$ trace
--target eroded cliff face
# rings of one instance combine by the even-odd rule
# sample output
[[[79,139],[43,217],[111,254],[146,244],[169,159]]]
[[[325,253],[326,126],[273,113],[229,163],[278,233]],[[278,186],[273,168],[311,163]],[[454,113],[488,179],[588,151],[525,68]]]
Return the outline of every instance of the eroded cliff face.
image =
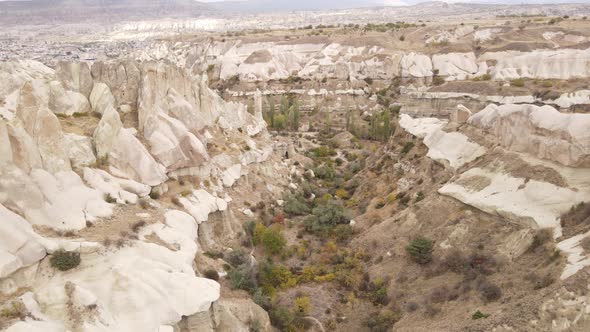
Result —
[[[208,72],[215,78],[226,80],[236,76],[242,81],[255,82],[286,79],[291,76],[321,81],[322,79],[349,80],[353,81],[368,78],[376,80],[389,80],[396,77],[413,78],[431,78],[435,76],[441,77],[448,81],[463,80],[487,74],[494,80],[506,80],[522,78],[551,79],[565,79],[582,78],[590,76],[587,65],[590,60],[589,49],[578,49],[575,43],[571,49],[566,47],[554,50],[487,52],[446,52],[392,50],[378,45],[353,46],[330,41],[304,43],[243,41],[239,40],[204,42],[197,44],[178,42],[157,42],[149,49],[138,51],[138,56],[145,59],[168,59],[177,63],[181,66],[200,72]]]
[[[207,80],[166,62],[139,63],[132,61],[117,61],[109,63],[62,63],[54,70],[33,61],[1,63],[0,144],[0,270],[0,292],[4,310],[16,310],[15,315],[3,315],[0,327],[12,331],[170,331],[184,317],[212,311],[209,324],[212,330],[223,330],[228,326],[247,331],[249,319],[257,319],[265,329],[269,328],[267,313],[249,301],[226,298],[211,307],[220,298],[220,285],[213,280],[202,278],[195,260],[202,241],[222,247],[222,239],[233,239],[240,229],[241,220],[232,204],[232,196],[248,184],[242,178],[269,182],[257,195],[278,196],[285,181],[286,168],[273,153],[273,144],[261,117],[248,113],[244,105],[225,102],[207,87]],[[49,260],[64,251],[80,254],[81,264],[74,269],[62,273]],[[218,226],[225,227],[225,232],[206,231],[208,221],[213,214],[221,215]],[[184,331],[200,330],[194,326]]]

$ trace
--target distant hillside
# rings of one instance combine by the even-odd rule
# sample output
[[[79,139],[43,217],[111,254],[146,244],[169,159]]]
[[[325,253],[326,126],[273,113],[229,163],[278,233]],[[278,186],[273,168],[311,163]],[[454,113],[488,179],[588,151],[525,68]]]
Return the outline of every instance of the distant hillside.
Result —
[[[371,7],[383,5],[384,1],[374,0],[300,0],[296,1],[288,0],[249,0],[247,1],[230,1],[226,2],[212,3],[212,6],[221,9],[225,11],[234,13],[239,12],[262,12],[285,11],[312,10],[344,9],[353,8]]]
[[[135,19],[149,19],[167,17],[195,17],[213,14],[216,10],[207,4],[191,0],[31,0],[29,1],[8,1],[0,2],[0,23],[9,24],[19,24],[28,23],[32,24],[51,23],[72,23],[88,21],[114,23],[122,20]]]

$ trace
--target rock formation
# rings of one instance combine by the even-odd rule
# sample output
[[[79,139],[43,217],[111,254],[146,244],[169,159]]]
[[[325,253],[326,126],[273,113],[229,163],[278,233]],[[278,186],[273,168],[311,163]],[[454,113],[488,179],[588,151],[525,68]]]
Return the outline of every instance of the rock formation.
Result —
[[[0,121],[0,212],[3,222],[0,226],[0,287],[7,295],[21,289],[28,289],[15,300],[23,304],[29,318],[6,327],[11,331],[57,331],[74,330],[161,331],[171,328],[184,317],[211,310],[224,320],[211,322],[217,329],[246,326],[248,318],[255,317],[268,325],[268,315],[250,301],[234,302],[230,299],[210,307],[219,297],[219,284],[213,280],[200,278],[193,268],[193,261],[198,251],[198,224],[206,223],[210,214],[226,210],[231,199],[224,190],[236,185],[251,163],[264,163],[271,155],[255,146],[269,144],[262,118],[249,115],[243,105],[224,102],[209,89],[200,77],[193,77],[173,65],[161,63],[140,64],[128,61],[120,63],[95,63],[91,68],[85,63],[61,63],[55,72],[35,62],[1,64],[0,77],[7,78],[0,87],[3,96],[10,96],[13,102],[3,105]],[[215,185],[181,197],[178,202],[188,213],[173,209],[160,213],[139,209],[139,204],[146,205],[152,192],[166,192],[166,181],[181,174],[195,176]],[[59,273],[51,266],[49,257],[61,250],[75,251],[81,254],[81,265],[72,271]],[[245,140],[253,147],[246,153],[229,146]],[[129,122],[129,113],[138,117],[140,123]]]

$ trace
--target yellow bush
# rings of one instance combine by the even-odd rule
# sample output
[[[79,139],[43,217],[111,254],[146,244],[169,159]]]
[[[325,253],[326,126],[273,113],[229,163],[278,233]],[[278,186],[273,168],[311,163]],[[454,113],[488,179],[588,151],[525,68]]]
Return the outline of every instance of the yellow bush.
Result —
[[[338,249],[338,248],[335,242],[331,240],[327,242],[324,247],[324,251],[328,253],[336,253]]]
[[[308,314],[311,308],[311,303],[309,298],[304,296],[305,297],[297,297],[294,301],[294,309],[297,314],[301,314],[303,315]]]
[[[339,189],[335,191],[335,196],[343,200],[348,199],[349,197],[349,192],[344,189]]]
[[[387,204],[391,204],[395,201],[397,197],[395,193],[393,193],[389,194],[386,198],[386,200]]]
[[[316,276],[316,270],[315,268],[310,266],[307,266],[303,268],[302,273],[299,278],[299,281],[302,282],[310,282],[314,280]]]
[[[320,282],[330,282],[334,280],[335,279],[335,275],[332,273],[331,273],[324,275],[315,277],[315,281]]]

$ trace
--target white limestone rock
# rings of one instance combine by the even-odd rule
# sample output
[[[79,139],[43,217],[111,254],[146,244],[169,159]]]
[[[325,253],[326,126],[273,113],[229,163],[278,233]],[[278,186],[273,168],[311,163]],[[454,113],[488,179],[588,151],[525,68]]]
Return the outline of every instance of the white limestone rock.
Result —
[[[89,186],[95,189],[104,195],[108,195],[117,200],[117,203],[122,204],[128,203],[133,204],[137,203],[139,197],[144,197],[150,194],[151,187],[131,180],[117,178],[102,170],[89,168],[84,168],[83,173],[84,179]]]
[[[92,143],[92,139],[89,137],[75,134],[71,133],[65,133],[64,136],[64,140],[67,147],[69,158],[73,167],[77,168],[81,168],[96,163],[96,158],[93,151]]]
[[[417,78],[432,77],[433,75],[433,68],[431,59],[428,56],[412,52],[403,56],[400,62],[401,70],[401,77],[413,77]]]
[[[575,191],[569,188],[559,187],[550,183],[514,177],[510,175],[479,168],[471,168],[454,181],[446,184],[439,190],[440,194],[450,196],[464,203],[475,207],[486,212],[500,215],[508,219],[517,221],[534,228],[554,228],[556,238],[561,235],[559,217],[570,209],[572,205],[590,199],[590,193],[583,191]]]
[[[550,102],[562,108],[568,108],[575,105],[585,105],[590,104],[590,90],[580,90],[570,93],[564,93],[557,99]]]
[[[456,169],[468,163],[485,154],[485,149],[479,145],[470,141],[465,135],[457,132],[448,133],[442,130],[446,122],[435,118],[425,118],[413,119],[405,114],[401,114],[399,122],[400,126],[410,133],[423,139],[425,144],[429,149],[427,156],[432,159],[447,162],[451,168]]]
[[[163,165],[170,171],[180,168],[198,166],[204,162],[208,161],[209,157],[205,146],[195,135],[190,132],[182,122],[161,112],[155,117],[151,118],[147,122],[144,128],[144,136],[149,144],[151,154]]]
[[[102,83],[96,83],[93,87],[89,99],[90,103],[92,107],[92,111],[98,113],[102,115],[106,113],[107,109],[112,108],[114,109],[116,105],[116,100],[112,94],[110,89],[106,84]]]
[[[494,52],[485,53],[479,58],[483,61],[492,60],[498,61],[491,70],[492,78],[499,80],[507,80],[520,78],[557,79],[563,79],[582,78],[590,76],[590,49],[581,50],[575,49],[560,49],[556,50],[537,50],[529,52],[512,51]]]
[[[551,106],[519,105],[502,105],[498,106],[492,104],[471,117],[468,122],[473,125],[486,130],[493,134],[501,145],[511,150],[528,153],[544,159],[552,160],[567,166],[584,167],[590,166],[590,122],[590,114],[583,114],[561,113]]]
[[[61,82],[66,90],[74,91],[82,95],[86,98],[89,98],[94,84],[91,74],[89,64],[82,62],[73,62],[59,61],[56,67],[55,75]]]
[[[48,109],[49,89],[43,82],[37,81],[33,81],[25,84],[20,91],[16,113],[16,117],[21,121],[17,126],[21,124],[25,131],[31,137],[26,140],[32,141],[31,143],[36,146],[44,168],[50,172],[66,171],[71,170],[71,166],[68,154],[65,148],[64,138],[60,123],[57,117]],[[17,147],[13,147],[13,153],[20,153]]]
[[[98,218],[109,217],[112,213],[112,206],[104,201],[102,194],[90,188],[86,187],[78,175],[70,170],[53,174],[41,169],[34,169],[30,174],[26,174],[21,170],[13,165],[6,165],[1,169],[3,175],[0,179],[0,203],[6,207],[18,212],[30,223],[36,225],[42,225],[61,230],[77,230],[85,228],[87,221],[95,222]]]
[[[582,248],[581,243],[584,239],[590,237],[590,232],[586,232],[572,237],[557,243],[556,247],[567,256],[567,264],[560,278],[564,280],[572,276],[584,268],[590,265],[590,253],[587,252]]]
[[[147,150],[141,143],[129,130],[122,128],[122,124],[118,114],[113,108],[107,108],[96,129],[94,135],[94,140],[98,158],[108,158],[109,166],[114,175],[127,178],[151,186],[156,186],[164,182],[167,178],[165,171],[165,167],[157,163]]]
[[[451,122],[460,123],[458,124],[466,123],[469,118],[472,114],[470,110],[464,106],[460,104],[450,112],[450,120]]]
[[[37,61],[31,60],[19,60],[15,61],[4,61],[0,62],[0,96],[6,96],[21,88],[27,82],[35,80],[47,81],[52,78],[55,74],[54,70]]]
[[[242,173],[242,165],[240,164],[235,164],[229,168],[224,171],[222,175],[222,181],[224,186],[226,187],[230,187],[241,177]]]
[[[216,197],[204,190],[201,189],[195,190],[187,197],[180,197],[179,200],[181,204],[188,212],[199,224],[208,220],[208,214],[218,211],[225,211],[227,208],[227,203],[224,199]]]
[[[85,96],[77,92],[64,90],[64,89],[60,82],[53,81],[49,83],[50,90],[49,103],[49,108],[55,113],[70,116],[74,114],[84,114],[91,111],[90,104]]]
[[[467,53],[458,53],[436,54],[432,56],[432,65],[434,70],[438,70],[438,75],[446,78],[446,80],[464,80],[470,77],[477,75],[479,70],[479,66],[476,62],[476,58],[473,52]]]
[[[0,279],[8,276],[20,268],[34,264],[46,256],[46,248],[44,244],[48,242],[34,232],[30,224],[24,219],[18,215],[7,209],[0,203],[0,219],[3,221],[0,224]]]
[[[103,254],[93,254],[83,255],[81,265],[70,272],[61,274],[39,273],[33,281],[34,298],[40,308],[52,308],[45,311],[47,322],[67,321],[68,298],[65,288],[73,289],[73,297],[77,304],[96,303],[96,316],[93,320],[82,316],[85,331],[154,331],[163,325],[178,322],[182,317],[208,310],[213,302],[219,298],[220,286],[213,280],[196,277],[192,264],[197,248],[194,238],[190,237],[196,233],[196,223],[191,226],[173,216],[169,215],[165,226],[157,231],[160,238],[171,246],[175,246],[178,250],[172,250],[150,242],[136,241],[132,245],[113,252],[109,251]],[[36,323],[30,319],[20,324],[31,330]],[[192,296],[186,296],[186,289],[191,289]],[[192,231],[186,232],[192,226]]]

